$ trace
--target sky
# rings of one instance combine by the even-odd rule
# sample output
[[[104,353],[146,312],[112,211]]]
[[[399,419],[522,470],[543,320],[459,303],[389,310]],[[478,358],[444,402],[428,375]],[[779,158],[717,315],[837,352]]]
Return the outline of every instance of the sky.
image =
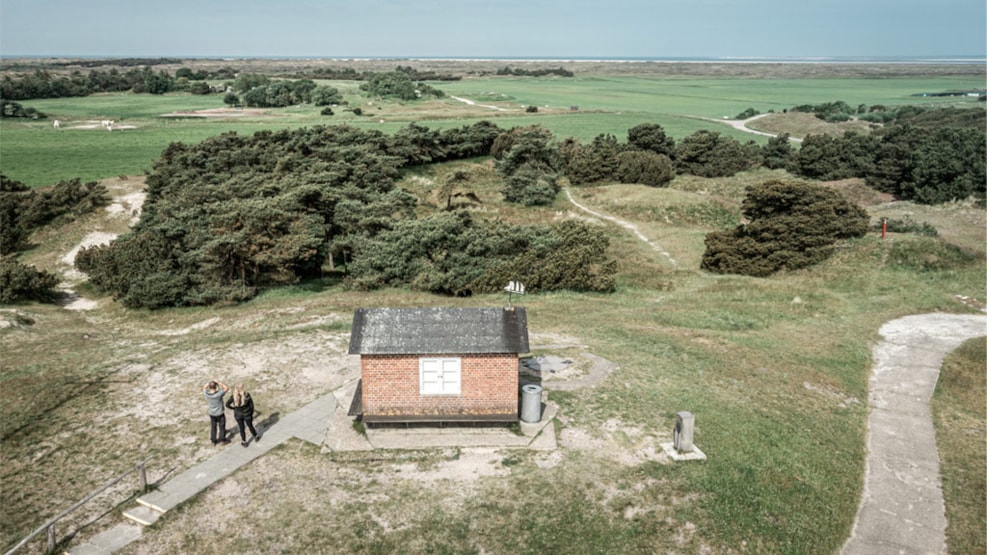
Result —
[[[472,58],[502,57],[557,59],[582,58],[768,57],[915,57],[984,56],[987,51],[987,3],[983,0],[348,0],[0,0],[0,57],[41,56],[114,57],[310,57],[333,58],[389,57],[402,58],[427,57]]]

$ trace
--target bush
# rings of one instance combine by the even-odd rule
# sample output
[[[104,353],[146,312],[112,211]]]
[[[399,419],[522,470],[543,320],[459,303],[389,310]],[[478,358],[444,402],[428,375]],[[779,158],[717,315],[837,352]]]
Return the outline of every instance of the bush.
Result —
[[[701,177],[729,177],[739,172],[758,167],[762,162],[760,148],[753,142],[742,144],[731,138],[723,136],[719,133],[706,130],[700,130],[687,137],[676,147],[675,156],[676,167],[679,173],[685,173]]]
[[[627,143],[631,148],[639,150],[649,151],[659,154],[663,154],[674,160],[675,153],[675,140],[667,135],[661,125],[652,123],[643,123],[629,129],[627,133],[628,137]]]
[[[526,106],[525,111],[527,113],[537,113],[538,111],[538,107],[533,105],[530,105]]]
[[[761,113],[752,107],[751,107],[736,115],[733,119],[740,120],[745,120],[760,114]]]
[[[0,256],[0,303],[5,304],[30,300],[45,302],[53,300],[56,295],[55,289],[59,279],[54,275],[45,271],[40,271],[32,266],[27,266],[17,261],[13,255]]]
[[[522,280],[528,291],[567,289],[575,290],[612,291],[615,283],[616,261],[606,256],[608,240],[603,232],[580,222],[570,221],[554,226],[518,226],[495,222],[478,223],[466,212],[456,212],[403,222],[373,240],[362,242],[350,270],[349,285],[361,289],[402,286],[438,294],[465,296],[483,292],[498,292],[510,280]]]
[[[533,164],[526,164],[504,178],[504,186],[502,191],[505,201],[516,203],[526,206],[548,205],[554,201],[560,188],[555,174],[546,171]]]
[[[618,159],[617,178],[624,183],[634,183],[657,187],[667,186],[675,177],[675,171],[673,163],[667,156],[649,151],[626,151],[619,154]]]
[[[829,258],[838,240],[865,235],[870,218],[865,210],[844,198],[839,192],[819,185],[770,181],[747,188],[747,196],[742,204],[743,212],[750,222],[731,231],[712,232],[706,236],[706,246],[701,265],[702,269],[717,273],[730,273],[764,277],[783,269],[793,270],[808,267]]]
[[[879,219],[872,229],[874,231],[879,232],[886,227],[886,231],[896,233],[913,233],[919,235],[931,237],[939,236],[936,228],[927,222],[917,222],[907,217],[904,219]]]

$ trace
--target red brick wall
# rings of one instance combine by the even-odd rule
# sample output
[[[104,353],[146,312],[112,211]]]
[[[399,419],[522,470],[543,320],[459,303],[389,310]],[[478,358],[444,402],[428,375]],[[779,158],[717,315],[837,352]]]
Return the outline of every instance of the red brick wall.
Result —
[[[461,362],[461,393],[457,395],[421,395],[419,380],[419,358],[449,358],[457,355],[361,355],[362,405],[364,415],[390,416],[409,415],[465,415],[516,414],[518,409],[518,357],[514,354],[486,354],[482,355],[459,355]]]

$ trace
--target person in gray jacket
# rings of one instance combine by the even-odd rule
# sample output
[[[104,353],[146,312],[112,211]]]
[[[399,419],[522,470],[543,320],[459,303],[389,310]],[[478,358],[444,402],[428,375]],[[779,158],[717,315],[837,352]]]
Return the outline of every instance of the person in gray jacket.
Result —
[[[210,439],[213,445],[230,443],[226,436],[226,423],[225,410],[223,400],[224,395],[229,391],[229,387],[214,379],[204,386],[203,391],[208,404],[208,412],[210,419]]]

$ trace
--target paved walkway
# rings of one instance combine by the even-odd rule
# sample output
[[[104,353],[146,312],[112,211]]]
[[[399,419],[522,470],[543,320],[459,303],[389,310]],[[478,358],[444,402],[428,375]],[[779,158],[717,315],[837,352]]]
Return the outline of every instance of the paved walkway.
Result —
[[[843,548],[843,555],[901,555],[945,553],[946,518],[939,471],[939,459],[929,404],[944,357],[967,339],[987,335],[987,317],[980,315],[926,314],[905,317],[886,323],[879,331],[885,339],[873,349],[874,363],[869,386],[868,450],[863,493],[852,535]]]
[[[244,448],[239,445],[239,436],[227,446],[219,446],[215,455],[167,481],[151,492],[138,498],[136,506],[123,512],[127,522],[115,526],[70,549],[71,555],[108,555],[141,538],[143,527],[154,523],[169,510],[183,503],[290,438],[298,438],[334,451],[350,451],[379,449],[405,449],[456,446],[465,447],[505,446],[541,450],[557,449],[554,433],[542,433],[555,417],[558,407],[544,401],[541,421],[533,424],[520,422],[521,435],[502,429],[491,428],[407,429],[368,429],[366,435],[358,434],[352,427],[353,418],[346,414],[358,382],[354,380],[282,418],[267,418],[263,427],[257,427],[261,439]]]

